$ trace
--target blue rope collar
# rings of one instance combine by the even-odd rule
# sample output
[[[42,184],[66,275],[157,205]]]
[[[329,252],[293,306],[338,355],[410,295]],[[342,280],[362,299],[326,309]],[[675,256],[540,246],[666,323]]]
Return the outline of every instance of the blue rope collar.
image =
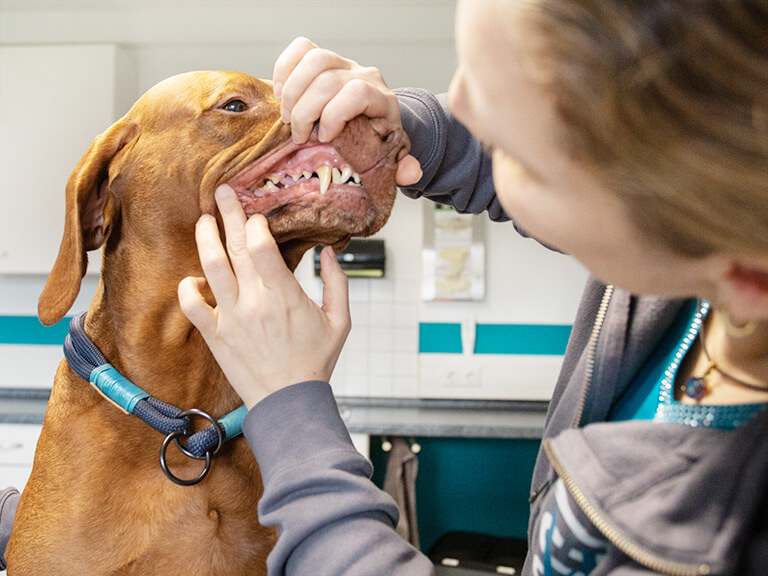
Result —
[[[92,387],[107,400],[125,413],[135,415],[158,432],[167,435],[160,452],[161,468],[171,480],[178,484],[189,485],[201,482],[210,468],[211,459],[218,451],[223,443],[242,434],[242,423],[248,409],[243,405],[217,420],[206,413],[195,409],[185,411],[156,399],[124,377],[109,363],[101,352],[85,333],[84,327],[86,311],[72,318],[64,344],[64,355],[71,368],[83,379],[90,382]],[[206,466],[202,474],[193,480],[184,480],[172,475],[165,461],[165,452],[170,441],[174,441],[179,449],[189,457],[206,461]],[[211,426],[194,434],[189,435],[190,415],[202,416],[211,422]],[[182,446],[179,442],[181,436],[187,437],[186,446]]]

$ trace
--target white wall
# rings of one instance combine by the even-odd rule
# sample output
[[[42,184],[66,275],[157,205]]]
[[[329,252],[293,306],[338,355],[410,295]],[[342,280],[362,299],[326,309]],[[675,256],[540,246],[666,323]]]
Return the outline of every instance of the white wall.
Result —
[[[115,116],[121,116],[141,93],[166,76],[193,69],[234,69],[269,79],[275,57],[295,36],[304,35],[361,63],[378,66],[391,87],[418,86],[437,92],[446,90],[454,69],[453,0],[255,0],[251,1],[97,0],[68,1],[0,0],[0,43],[7,45],[38,44],[117,44]],[[337,393],[351,395],[410,396],[419,394],[418,321],[463,321],[468,315],[478,322],[515,323],[565,323],[572,318],[584,273],[564,256],[549,253],[532,241],[520,239],[509,225],[489,224],[487,255],[488,285],[486,301],[471,304],[425,303],[420,301],[422,204],[400,197],[392,217],[380,236],[387,240],[388,276],[385,280],[353,280],[350,285],[354,328],[333,380]],[[45,280],[43,275],[0,275],[0,315],[35,315],[36,300]],[[59,352],[0,347],[0,382],[15,370],[6,364],[16,358],[38,354],[55,359]],[[306,260],[297,273],[309,293],[317,297],[319,289]],[[85,309],[97,282],[88,277],[74,310]],[[36,191],[44,203],[46,194],[63,194],[64,181],[59,190]],[[550,390],[546,385],[533,396],[546,397]],[[504,372],[514,373],[514,364],[504,364]],[[46,377],[40,385],[50,385]]]

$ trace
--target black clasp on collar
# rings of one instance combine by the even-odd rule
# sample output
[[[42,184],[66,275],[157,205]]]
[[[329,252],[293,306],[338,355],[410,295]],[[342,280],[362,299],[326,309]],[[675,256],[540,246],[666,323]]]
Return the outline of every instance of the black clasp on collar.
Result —
[[[222,446],[225,439],[225,433],[223,427],[217,420],[207,413],[198,409],[190,409],[179,413],[178,418],[195,415],[200,416],[209,421],[216,432],[218,439],[216,447],[212,450],[206,451],[203,456],[197,456],[186,449],[178,440],[182,437],[189,437],[190,433],[189,429],[177,430],[170,433],[166,436],[162,444],[160,452],[160,466],[165,475],[173,482],[179,485],[186,486],[194,485],[200,483],[207,475],[211,468],[212,461],[212,457],[218,453]],[[172,440],[175,443],[178,449],[189,458],[206,461],[203,470],[197,477],[187,480],[180,478],[173,474],[168,466],[166,459],[166,455],[167,449]]]

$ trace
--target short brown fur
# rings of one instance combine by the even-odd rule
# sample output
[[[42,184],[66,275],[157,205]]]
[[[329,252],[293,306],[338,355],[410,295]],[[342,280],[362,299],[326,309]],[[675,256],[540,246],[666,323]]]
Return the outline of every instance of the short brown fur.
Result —
[[[240,170],[245,159],[250,161],[288,142],[290,131],[280,120],[279,106],[268,83],[232,71],[183,74],[158,84],[137,102],[128,114],[95,140],[71,175],[66,188],[66,224],[60,252],[38,305],[41,322],[54,324],[66,314],[77,295],[87,264],[86,251],[105,246],[100,284],[88,310],[85,331],[117,370],[156,398],[184,409],[195,407],[219,417],[241,404],[200,336],[183,315],[177,303],[177,286],[182,277],[202,275],[194,241],[194,225],[202,213],[215,213],[214,189]],[[177,486],[164,477],[157,458],[162,436],[137,418],[125,415],[99,396],[62,361],[57,372],[31,477],[23,493],[8,552],[9,576],[104,574],[257,576],[266,574],[266,557],[277,539],[276,530],[259,525],[256,505],[263,490],[258,467],[243,437],[228,442],[214,460],[211,472],[202,483],[192,487]],[[358,158],[361,141],[369,143],[377,156],[374,169],[361,176],[367,192],[394,196],[395,158],[407,148],[407,139],[398,131],[396,145],[388,147],[367,121],[358,121],[334,144],[351,164],[370,167],[372,158]],[[312,223],[288,212],[268,217],[291,269],[319,236],[342,247],[351,235],[372,233],[388,218],[392,198],[386,198],[376,221],[360,231],[312,229]],[[179,477],[196,477],[202,464],[169,449],[169,466]],[[220,113],[221,102],[234,96],[249,102],[249,113],[238,115]]]

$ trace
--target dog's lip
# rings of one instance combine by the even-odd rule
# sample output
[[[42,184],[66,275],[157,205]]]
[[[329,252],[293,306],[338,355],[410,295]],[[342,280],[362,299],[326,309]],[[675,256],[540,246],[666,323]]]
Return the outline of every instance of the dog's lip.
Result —
[[[336,195],[343,194],[360,195],[366,193],[360,182],[360,176],[352,170],[351,165],[329,144],[313,142],[303,145],[297,145],[288,141],[252,163],[230,179],[227,183],[236,193],[248,216],[257,213],[269,215],[298,199],[311,194],[317,195],[319,200],[323,200],[326,194]],[[327,167],[327,178],[333,180],[327,184],[327,190],[322,192],[318,174],[323,167]]]

